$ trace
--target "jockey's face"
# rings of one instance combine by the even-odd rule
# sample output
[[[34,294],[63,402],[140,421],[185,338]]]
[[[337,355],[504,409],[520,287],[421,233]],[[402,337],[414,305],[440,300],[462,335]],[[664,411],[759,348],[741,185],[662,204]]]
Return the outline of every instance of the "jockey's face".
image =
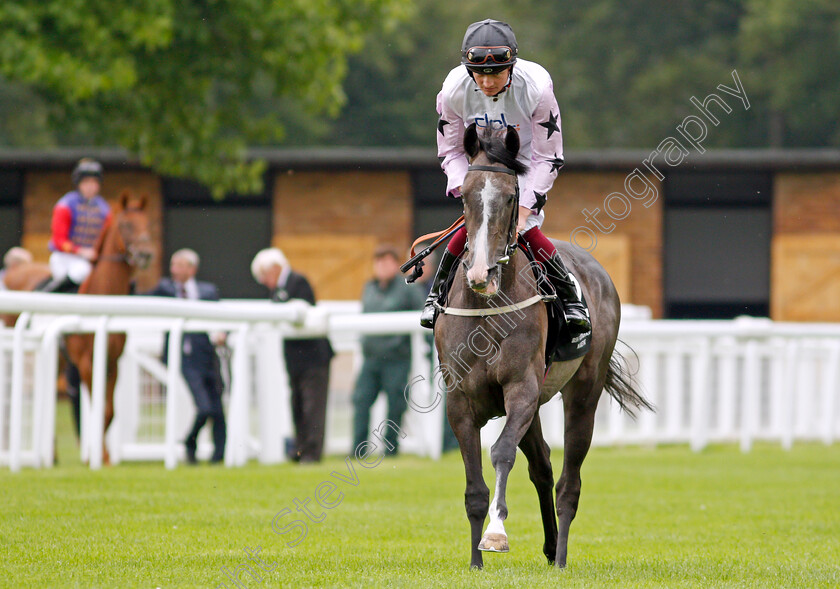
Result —
[[[474,80],[485,96],[491,97],[500,93],[508,83],[510,76],[511,68],[507,68],[502,71],[490,74],[473,73]]]
[[[86,176],[79,181],[78,190],[83,197],[88,200],[98,195],[101,187],[98,178],[91,176]]]

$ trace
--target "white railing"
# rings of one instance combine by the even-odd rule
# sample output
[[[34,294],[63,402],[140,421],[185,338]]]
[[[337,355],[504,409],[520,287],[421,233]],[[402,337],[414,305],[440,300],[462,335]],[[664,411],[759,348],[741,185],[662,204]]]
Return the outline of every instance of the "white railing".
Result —
[[[413,339],[413,404],[434,409],[406,412],[401,450],[437,458],[442,450],[443,404],[432,402],[440,392],[432,389],[436,358],[428,353],[427,331],[419,327],[416,312],[360,315],[358,302],[324,303],[312,308],[302,304],[277,305],[264,301],[225,301],[216,303],[159,298],[70,296],[35,293],[0,293],[0,312],[24,311],[14,329],[0,330],[0,462],[15,471],[23,466],[52,465],[58,344],[63,332],[94,332],[96,348],[92,396],[83,398],[82,454],[94,469],[101,465],[104,394],[104,343],[108,332],[128,332],[127,346],[120,363],[115,419],[107,439],[112,460],[163,460],[167,468],[174,468],[184,453],[179,441],[189,427],[194,410],[180,373],[179,340],[184,331],[229,331],[232,350],[229,393],[227,401],[228,439],[225,461],[231,467],[255,458],[268,464],[284,460],[283,441],[292,431],[280,338],[328,334],[340,356],[333,362],[326,448],[329,453],[351,452],[349,392],[360,365],[359,336],[365,333],[409,333]],[[639,444],[688,443],[697,451],[711,442],[738,442],[746,452],[755,440],[773,440],[788,448],[796,440],[818,440],[831,445],[839,428],[838,411],[840,392],[840,326],[831,324],[788,324],[752,319],[729,321],[651,321],[642,309],[627,307],[620,336],[634,351],[619,347],[637,370],[642,389],[658,410],[631,420],[606,398],[599,407],[593,444]],[[541,409],[544,435],[553,448],[563,445],[562,403],[558,396]],[[505,420],[492,420],[481,433],[484,445],[492,444]],[[168,330],[173,341],[167,367],[159,361],[162,334]],[[378,402],[370,423],[379,424],[385,412]],[[206,438],[200,438],[200,452],[207,452]]]

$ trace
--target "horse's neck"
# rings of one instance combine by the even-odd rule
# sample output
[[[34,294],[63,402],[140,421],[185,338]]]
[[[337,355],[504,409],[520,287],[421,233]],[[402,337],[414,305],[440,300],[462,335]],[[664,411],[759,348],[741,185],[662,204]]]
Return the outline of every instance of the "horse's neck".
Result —
[[[115,225],[111,225],[103,237],[103,242],[98,255],[98,259],[84,285],[82,291],[86,294],[126,295],[130,290],[131,268],[127,263],[123,254],[117,246],[117,229]]]

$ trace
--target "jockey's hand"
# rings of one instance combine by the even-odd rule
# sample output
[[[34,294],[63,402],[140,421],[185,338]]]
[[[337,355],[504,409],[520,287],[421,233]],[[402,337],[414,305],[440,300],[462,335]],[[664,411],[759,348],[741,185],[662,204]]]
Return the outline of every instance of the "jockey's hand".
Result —
[[[517,233],[521,232],[525,227],[526,223],[532,212],[531,210],[527,208],[520,205],[519,208],[519,214],[517,226]]]
[[[93,248],[87,247],[81,247],[76,252],[78,255],[91,262],[95,261],[97,256],[96,252]]]

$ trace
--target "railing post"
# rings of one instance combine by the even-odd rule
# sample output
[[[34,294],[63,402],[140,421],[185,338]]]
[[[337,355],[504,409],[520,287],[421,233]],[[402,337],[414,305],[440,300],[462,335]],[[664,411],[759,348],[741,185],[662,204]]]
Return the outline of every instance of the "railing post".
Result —
[[[233,350],[230,403],[228,420],[228,434],[225,453],[225,466],[242,466],[247,462],[248,454],[248,402],[251,382],[248,349],[249,324],[243,322],[236,331],[235,346]]]
[[[836,419],[835,415],[836,403],[836,398],[838,394],[838,364],[840,364],[840,342],[834,340],[827,342],[828,346],[828,351],[824,374],[823,373],[821,411],[823,423],[822,424],[822,440],[824,444],[831,445],[834,440],[834,430]]]
[[[718,434],[721,439],[734,438],[735,434],[736,379],[737,375],[736,365],[738,352],[735,338],[728,336],[718,338],[716,347],[719,352],[717,423]]]
[[[796,384],[798,379],[799,341],[796,337],[787,341],[784,352],[784,378],[785,390],[781,400],[781,413],[780,417],[781,435],[781,444],[783,449],[790,450],[793,444],[795,425],[795,404]]]
[[[253,347],[249,347],[249,355],[253,349],[256,360],[258,412],[260,448],[258,461],[263,464],[274,464],[286,461],[285,438],[290,429],[288,425],[290,401],[288,374],[280,335],[273,331],[258,333]]]
[[[648,344],[639,351],[639,361],[640,381],[643,392],[655,407],[659,407],[660,399],[659,374],[660,370],[659,354],[656,348]],[[642,411],[639,417],[641,437],[644,443],[655,445],[658,441],[656,425],[657,421],[657,414],[653,411]]]
[[[683,379],[684,375],[683,366],[683,347],[677,342],[671,340],[666,357],[666,389],[664,397],[666,405],[666,435],[670,443],[685,441],[683,418],[684,401],[683,396]]]
[[[178,461],[177,433],[176,429],[178,421],[177,406],[178,387],[181,381],[181,360],[182,356],[184,320],[179,318],[173,324],[169,333],[167,365],[167,391],[165,424],[166,422],[165,443],[165,468],[170,470],[176,468]]]
[[[427,352],[428,346],[425,339],[425,334],[415,330],[411,334],[411,370],[409,374],[409,381],[414,383],[407,392],[409,405],[407,411],[409,419],[421,425],[419,434],[423,441],[422,453],[436,459],[440,457],[442,450],[443,424],[440,410],[443,404],[442,397],[438,398],[434,389],[434,383],[429,380],[433,378],[431,365],[427,358]]]
[[[100,469],[103,461],[104,429],[105,396],[108,349],[108,316],[101,316],[98,321],[94,337],[92,375],[92,388],[91,395],[92,401],[89,437],[90,447],[90,469],[95,470]]]
[[[700,342],[698,351],[692,362],[690,415],[691,423],[691,437],[690,446],[693,451],[698,452],[707,446],[709,434],[709,373],[711,365],[710,356],[710,344],[709,339],[704,337]]]
[[[760,394],[759,388],[760,384],[760,365],[757,340],[749,339],[746,344],[744,371],[744,393],[742,397],[741,414],[741,426],[740,447],[743,453],[751,450],[758,423]]]
[[[30,312],[22,312],[18,318],[14,328],[13,341],[11,390],[9,424],[9,467],[12,472],[17,472],[21,469],[22,436],[22,416],[24,373],[24,333],[28,325],[31,316]]]

